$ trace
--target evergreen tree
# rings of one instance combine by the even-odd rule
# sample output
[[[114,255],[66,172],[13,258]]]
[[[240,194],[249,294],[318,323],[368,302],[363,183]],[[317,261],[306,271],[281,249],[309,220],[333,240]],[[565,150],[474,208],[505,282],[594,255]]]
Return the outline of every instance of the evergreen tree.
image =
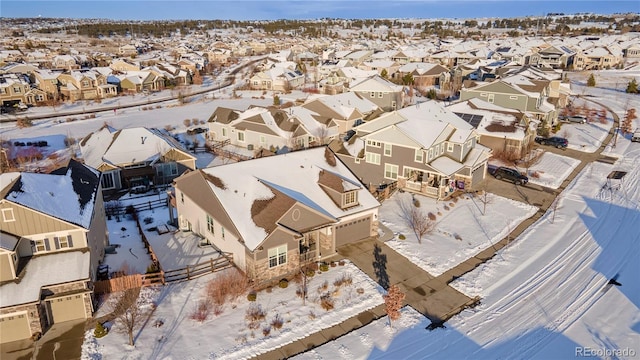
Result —
[[[626,89],[626,93],[637,94],[638,92],[638,86],[637,82],[635,78],[633,78],[628,84]]]
[[[101,338],[107,335],[108,332],[106,328],[102,324],[98,322],[96,325],[94,332],[94,336],[97,338]]]
[[[596,86],[596,82],[595,78],[593,74],[590,74],[590,75],[587,81],[587,86],[592,87]]]

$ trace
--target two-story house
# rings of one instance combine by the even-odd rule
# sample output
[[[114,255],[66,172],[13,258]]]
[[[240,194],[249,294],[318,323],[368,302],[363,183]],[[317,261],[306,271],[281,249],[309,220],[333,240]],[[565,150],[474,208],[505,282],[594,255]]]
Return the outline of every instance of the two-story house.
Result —
[[[492,104],[496,104],[502,107],[518,110],[523,112],[529,114],[531,118],[539,120],[541,124],[547,127],[554,125],[557,121],[557,114],[556,107],[547,100],[550,93],[549,85],[551,81],[545,80],[532,80],[521,74],[506,77],[506,78],[491,82],[479,82],[465,81],[461,90],[460,99],[464,101],[474,98],[478,98]]]
[[[395,84],[377,75],[363,79],[354,81],[349,84],[349,91],[354,92],[374,103],[382,109],[386,111],[392,111],[402,108],[404,104],[404,94],[403,87]]]
[[[104,126],[99,130],[90,134],[80,141],[80,150],[85,163],[103,172],[102,177],[102,190],[107,191],[114,191],[125,189],[136,191],[140,189],[147,189],[151,186],[169,184],[178,176],[187,170],[194,170],[196,158],[185,150],[183,146],[167,133],[157,129],[140,127],[117,130],[108,126]]]
[[[0,331],[2,343],[34,337],[45,332],[52,324],[70,320],[91,318],[93,309],[91,283],[96,280],[97,268],[104,255],[104,248],[109,242],[100,187],[100,173],[71,159],[68,165],[49,174],[27,173],[0,173]]]
[[[450,70],[442,65],[429,63],[407,63],[399,68],[398,71],[393,78],[397,79],[401,79],[408,74],[411,74],[414,82],[413,85],[418,89],[424,90],[431,87],[438,86],[442,88],[447,84],[441,84],[441,79],[443,74],[449,74]],[[446,80],[450,77],[444,76]]]
[[[309,261],[317,261],[334,255],[339,246],[377,235],[378,213],[379,203],[348,169],[326,146],[203,169],[185,174],[175,180],[175,200],[180,228],[184,231],[192,231],[223,251],[233,253],[233,262],[257,284],[292,276],[299,271],[301,265]]]
[[[52,58],[52,69],[61,69],[70,71],[71,70],[75,70],[80,69],[81,66],[79,65],[77,60],[74,56],[70,55],[57,55]]]
[[[261,149],[265,149],[278,153],[327,143],[338,135],[338,127],[330,118],[321,116],[317,113],[303,107],[296,106],[285,109],[251,107],[245,111],[241,111],[218,107],[211,116],[208,123],[209,127],[208,138],[218,142],[228,142],[231,146],[240,147],[252,151],[257,151]]]
[[[491,149],[493,155],[502,155],[501,158],[519,159],[528,153],[534,141],[538,124],[530,120],[522,111],[501,107],[495,104],[490,104],[477,98],[461,101],[446,108],[453,112],[474,127],[480,137],[478,142]]]
[[[331,144],[337,155],[358,177],[361,181],[372,189],[379,188],[395,182],[399,188],[439,199],[445,199],[460,190],[465,190],[475,187],[484,180],[490,151],[487,147],[478,144],[479,135],[471,125],[450,111],[434,101],[428,101],[396,111],[387,113],[356,128],[356,135],[347,142],[335,142]]]
[[[529,63],[553,68],[556,69],[568,69],[573,63],[576,52],[567,46],[561,45],[556,46],[548,46],[534,52],[530,57]]]
[[[21,103],[27,104],[26,95],[30,90],[31,88],[27,78],[21,74],[8,73],[0,75],[0,103],[4,106],[10,106]]]
[[[100,73],[90,70],[75,70],[68,72],[60,73],[57,78],[60,85],[60,93],[64,98],[72,101],[81,100],[88,100],[100,98],[100,93],[105,97],[116,96],[117,88],[107,83],[107,77]],[[99,93],[98,89],[100,86],[104,90]]]

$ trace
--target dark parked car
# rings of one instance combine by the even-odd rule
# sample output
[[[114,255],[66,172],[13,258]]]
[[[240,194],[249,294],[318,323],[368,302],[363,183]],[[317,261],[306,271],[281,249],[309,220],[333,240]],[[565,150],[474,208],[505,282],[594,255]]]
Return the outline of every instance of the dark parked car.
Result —
[[[510,181],[517,185],[526,185],[529,181],[528,177],[522,174],[518,171],[514,169],[505,167],[499,167],[494,170],[492,174],[496,179],[501,180],[505,180]]]
[[[558,137],[551,137],[547,138],[538,136],[540,137],[535,137],[535,142],[536,142],[542,145],[549,145],[554,146],[557,148],[566,148],[568,145],[568,141],[566,138]]]

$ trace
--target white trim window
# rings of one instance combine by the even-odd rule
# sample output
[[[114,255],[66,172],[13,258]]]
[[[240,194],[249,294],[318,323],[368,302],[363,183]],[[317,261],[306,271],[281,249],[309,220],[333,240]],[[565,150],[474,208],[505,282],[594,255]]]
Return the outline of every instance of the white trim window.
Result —
[[[35,253],[43,252],[51,250],[50,245],[49,239],[47,238],[43,238],[45,239],[34,240],[31,242],[32,248],[32,252]]]
[[[268,251],[269,268],[271,268],[286,264],[287,260],[287,245],[286,244],[270,249]]]
[[[423,153],[422,149],[417,149],[415,150],[414,161],[417,162],[422,163],[424,159],[423,154]]]
[[[67,236],[56,237],[52,238],[54,239],[54,244],[56,249],[64,249],[73,247],[73,244],[71,235],[67,235]]]
[[[384,155],[387,156],[392,156],[392,145],[390,144],[385,143],[384,146]]]
[[[245,142],[245,133],[242,131],[238,131],[237,136],[237,140],[240,142]]]
[[[266,136],[262,135],[260,135],[259,140],[260,143],[262,144],[266,144]]]
[[[447,143],[447,152],[451,152],[450,153],[454,151],[454,147],[453,143]]]
[[[366,161],[367,163],[379,165],[380,163],[381,158],[380,154],[366,152],[365,155]]]
[[[433,148],[430,148],[428,152],[428,160],[430,161],[433,157]]]
[[[5,222],[12,222],[16,220],[14,215],[13,208],[4,208],[6,209],[2,209],[2,214],[4,223]]]
[[[385,173],[384,177],[387,179],[396,180],[398,179],[398,172],[399,168],[398,165],[390,164],[385,164]]]
[[[367,146],[371,146],[373,147],[380,148],[381,146],[381,142],[372,140],[367,140]]]
[[[357,191],[353,190],[355,191],[350,191],[343,194],[342,199],[343,197],[343,207],[346,207],[358,204]]]
[[[227,137],[227,130],[226,128],[222,128],[222,137]]]
[[[213,218],[208,214],[206,215],[207,225],[207,230],[213,235],[215,235],[215,224]]]

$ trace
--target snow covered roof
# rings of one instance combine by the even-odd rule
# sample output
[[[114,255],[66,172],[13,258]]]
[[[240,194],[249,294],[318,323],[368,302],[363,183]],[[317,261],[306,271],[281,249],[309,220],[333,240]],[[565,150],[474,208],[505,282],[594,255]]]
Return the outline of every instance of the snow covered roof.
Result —
[[[79,226],[86,229],[90,227],[100,179],[99,172],[71,159],[68,166],[57,170],[49,174],[31,173],[21,173],[20,177],[6,194],[5,199],[9,201]]]
[[[183,147],[172,138],[157,129],[141,127],[124,129],[114,132],[110,128],[106,127],[98,131],[89,135],[82,140],[80,144],[85,163],[97,168],[105,162],[117,166],[154,161],[172,149],[177,149],[189,156],[192,156],[184,151]]]
[[[463,164],[460,163],[446,156],[440,156],[431,162],[430,165],[435,169],[447,176],[451,176],[463,168]]]
[[[41,288],[45,286],[81,280],[89,279],[90,263],[90,252],[86,251],[65,251],[39,256],[35,256],[29,260],[25,269],[23,278],[18,282],[6,282],[0,285],[0,306],[5,307],[39,301],[41,294]]]
[[[376,74],[368,78],[354,81],[348,85],[351,91],[385,91],[398,92],[402,91],[403,87],[401,85],[397,85],[389,81],[382,78]]]
[[[525,133],[526,127],[520,125],[523,113],[517,110],[500,107],[499,105],[489,103],[477,98],[451,105],[448,109],[459,115],[478,121],[477,126],[478,134],[494,137],[523,140]]]
[[[209,181],[210,187],[231,219],[248,249],[253,250],[258,247],[268,234],[266,230],[256,225],[252,217],[252,207],[257,200],[268,200],[275,196],[273,189],[290,198],[336,219],[380,206],[377,201],[360,183],[356,176],[338,159],[333,167],[325,159],[325,146],[306,150],[203,169],[204,173],[218,179],[224,186]],[[323,191],[318,182],[321,171],[329,171],[340,178],[346,189],[358,189],[359,205],[344,210],[337,206],[329,196]]]

